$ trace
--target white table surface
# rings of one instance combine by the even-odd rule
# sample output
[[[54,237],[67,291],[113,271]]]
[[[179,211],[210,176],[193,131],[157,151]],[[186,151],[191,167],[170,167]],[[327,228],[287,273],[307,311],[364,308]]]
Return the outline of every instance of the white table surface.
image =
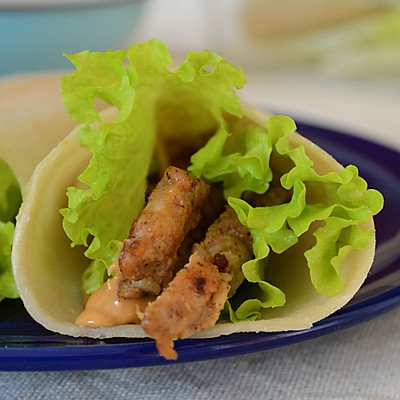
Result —
[[[253,354],[193,363],[130,369],[59,372],[0,372],[0,399],[8,399],[166,399],[361,399],[400,399],[400,307],[358,326],[317,339],[285,347]],[[395,80],[380,79],[359,80],[328,76],[315,76],[304,73],[259,72],[247,71],[248,84],[242,92],[242,97],[274,111],[285,113],[297,119],[339,129],[400,149],[400,83]],[[203,26],[195,17],[200,17],[195,8],[197,2],[189,0],[184,4],[180,1],[174,0],[176,4],[175,14],[171,5],[168,14],[158,1],[150,1],[148,10],[139,29],[133,32],[131,40],[142,40],[152,37],[163,39],[178,52],[189,47],[212,47],[212,37],[204,31]],[[179,12],[191,17],[183,23],[179,16]],[[176,29],[170,32],[174,13]],[[184,29],[189,29],[192,33],[186,35]]]

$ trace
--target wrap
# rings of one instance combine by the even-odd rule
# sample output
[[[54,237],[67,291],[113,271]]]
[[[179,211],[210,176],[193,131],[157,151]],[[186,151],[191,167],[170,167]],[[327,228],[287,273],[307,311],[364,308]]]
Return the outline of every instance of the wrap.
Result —
[[[217,324],[195,333],[194,337],[212,337],[236,332],[281,331],[305,329],[344,306],[360,288],[371,267],[375,250],[374,216],[383,206],[382,196],[365,183],[354,166],[343,167],[323,150],[296,132],[294,120],[284,116],[272,116],[252,106],[240,102],[233,89],[244,84],[243,71],[235,68],[217,55],[208,51],[188,54],[186,61],[172,70],[170,54],[160,41],[151,41],[131,46],[128,50],[103,53],[82,52],[69,57],[77,67],[77,72],[63,79],[63,99],[72,116],[83,124],[72,131],[37,167],[30,181],[25,200],[18,215],[13,250],[13,267],[17,285],[26,308],[33,318],[49,330],[68,335],[98,338],[124,337],[137,338],[148,336],[139,324],[95,327],[79,326],[74,322],[84,309],[83,292],[93,294],[107,279],[107,268],[116,259],[132,223],[142,210],[149,176],[163,164],[159,149],[161,143],[185,142],[184,149],[195,144],[188,171],[211,185],[222,185],[225,200],[235,211],[241,223],[248,228],[252,236],[254,257],[242,266],[246,279],[244,293],[239,286],[236,295],[226,303]],[[280,204],[259,207],[244,200],[249,192],[262,196],[276,183],[290,197]],[[97,96],[112,106],[99,114],[93,104]],[[206,144],[198,144],[206,137]]]
[[[39,73],[7,76],[0,80],[0,298],[17,298],[18,294],[13,278],[11,268],[11,249],[13,237],[15,218],[25,193],[25,187],[36,165],[76,124],[69,116],[61,101],[60,79],[62,75],[58,73]]]

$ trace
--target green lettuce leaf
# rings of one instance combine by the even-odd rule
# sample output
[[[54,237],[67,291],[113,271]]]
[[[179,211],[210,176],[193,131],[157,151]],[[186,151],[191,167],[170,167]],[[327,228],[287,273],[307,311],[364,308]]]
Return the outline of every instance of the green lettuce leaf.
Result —
[[[0,221],[6,222],[14,220],[17,214],[22,201],[21,193],[18,181],[17,180],[7,163],[0,158]]]
[[[106,270],[117,255],[123,239],[127,236],[130,226],[143,207],[147,176],[152,162],[157,132],[161,129],[165,135],[195,135],[208,127],[216,128],[220,132],[226,132],[223,110],[240,117],[240,103],[233,88],[241,86],[245,83],[242,70],[235,68],[216,54],[206,50],[198,53],[189,53],[185,61],[176,68],[170,68],[171,57],[165,45],[156,39],[145,43],[132,45],[129,49],[100,53],[87,51],[66,56],[76,66],[76,71],[62,78],[62,96],[64,104],[72,117],[85,125],[78,133],[81,145],[91,151],[92,157],[88,166],[79,178],[86,188],[68,187],[68,207],[62,210],[64,230],[72,242],[72,246],[81,245],[87,247],[85,254],[92,262],[83,278],[83,290],[91,294],[102,284],[107,276]],[[115,121],[107,123],[103,122],[94,105],[96,97],[117,108],[119,113]],[[100,122],[97,129],[93,127],[92,122]]]
[[[14,228],[14,224],[10,222],[5,223],[0,221],[0,299],[7,298],[18,298],[19,294],[14,280],[12,269],[11,256],[11,252],[13,240]]]
[[[224,192],[226,199],[230,196],[240,197],[243,192],[250,189],[256,193],[263,193],[267,190],[272,179],[272,173],[270,167],[271,144],[265,140],[265,131],[261,128],[253,127],[253,129],[240,132],[232,138],[225,129],[217,132],[215,136],[210,139],[206,145],[194,154],[191,158],[192,165],[188,169],[195,175],[205,180],[210,183],[217,182],[223,182]]]
[[[242,267],[246,281],[252,283],[244,285],[244,290],[232,299],[226,307],[232,321],[258,319],[262,308],[282,306],[285,302],[285,295],[280,289],[268,283],[268,276],[265,276],[265,267],[270,251],[281,254],[297,243],[300,236],[309,230],[313,222],[319,221],[324,223],[313,232],[317,243],[305,253],[309,268],[311,280],[317,292],[326,295],[334,295],[341,292],[343,284],[340,274],[344,259],[352,249],[365,248],[374,232],[361,229],[360,224],[379,212],[383,205],[382,195],[374,189],[367,189],[367,184],[358,174],[357,168],[351,165],[338,172],[319,175],[313,168],[313,162],[305,153],[303,146],[292,148],[286,135],[296,130],[295,122],[286,116],[275,116],[270,118],[266,127],[261,133],[259,127],[248,127],[244,135],[255,135],[251,146],[243,146],[243,153],[226,153],[225,150],[230,147],[228,135],[220,139],[218,156],[205,152],[203,148],[192,157],[193,165],[189,168],[208,182],[224,182],[225,194],[231,207],[235,210],[241,223],[250,229],[253,239],[254,259],[247,262]],[[273,174],[268,163],[271,156],[287,158],[292,166],[280,179],[281,187],[291,193],[290,201],[272,206],[254,207],[240,197],[248,189],[260,194],[258,178],[264,176],[267,188]],[[259,153],[254,163],[254,156],[260,148],[265,149]],[[237,181],[243,179],[247,183],[243,186]]]
[[[0,159],[0,299],[5,298],[17,298],[19,296],[12,273],[11,254],[13,239],[15,221],[15,217],[22,202],[20,188],[18,182],[7,163]]]
[[[340,273],[344,258],[352,249],[365,247],[373,232],[363,230],[360,224],[379,212],[383,205],[383,197],[376,191],[369,189],[354,166],[349,166],[339,172],[320,175],[315,172],[312,160],[307,157],[303,146],[293,148],[286,136],[297,129],[293,119],[283,116],[270,117],[266,128],[249,124],[235,126],[224,114],[228,113],[238,120],[241,116],[241,106],[234,90],[244,84],[243,70],[235,68],[219,56],[206,50],[198,53],[189,53],[185,61],[176,68],[170,68],[171,57],[164,44],[156,39],[148,42],[131,46],[128,50],[110,51],[103,53],[84,52],[67,56],[78,70],[62,79],[63,100],[72,117],[85,125],[78,133],[81,145],[91,151],[92,157],[87,168],[79,178],[85,188],[68,187],[68,207],[62,210],[64,230],[72,242],[72,246],[81,245],[86,247],[85,255],[93,261],[83,276],[83,290],[88,293],[95,291],[107,277],[107,268],[118,254],[122,241],[127,235],[132,222],[142,209],[148,173],[151,169],[158,135],[193,141],[198,134],[209,131],[215,132],[206,144],[191,157],[190,172],[210,183],[222,182],[226,199],[236,212],[240,220],[252,233],[255,258],[242,266],[246,281],[225,307],[232,321],[260,318],[262,308],[282,306],[285,302],[285,294],[278,288],[269,283],[266,268],[270,252],[281,254],[297,243],[300,236],[309,230],[315,221],[320,221],[320,227],[314,231],[315,245],[306,252],[311,280],[319,294],[334,295],[343,288]],[[291,200],[272,206],[253,206],[244,200],[249,191],[262,196],[267,192],[275,178]],[[118,110],[118,117],[112,122],[103,122],[94,105],[95,98],[103,100]],[[288,168],[275,177],[271,165],[272,158],[281,159]]]

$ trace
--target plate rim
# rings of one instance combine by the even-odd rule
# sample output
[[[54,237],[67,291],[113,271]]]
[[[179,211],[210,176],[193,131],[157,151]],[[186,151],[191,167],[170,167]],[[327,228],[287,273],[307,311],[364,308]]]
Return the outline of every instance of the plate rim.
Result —
[[[0,341],[0,371],[37,371],[111,369],[163,365],[171,363],[159,355],[152,339],[113,339],[101,340],[66,337],[43,329],[38,337],[53,345],[36,346],[24,345],[23,335],[8,336],[17,343],[21,341],[19,346],[14,347]],[[387,290],[370,298],[356,302],[357,296],[342,308],[308,329],[297,331],[265,333],[236,333],[215,338],[204,339],[190,338],[177,341],[175,346],[180,357],[172,363],[179,363],[208,360],[252,353],[285,346],[328,335],[370,320],[400,305],[400,281],[396,285],[388,286]],[[313,130],[326,133],[331,137],[373,148],[390,156],[395,160],[400,161],[400,152],[383,144],[333,128],[300,121],[296,121],[299,132]],[[395,272],[400,271],[400,255],[389,264]],[[68,341],[67,345],[56,344],[64,338]],[[400,170],[395,178],[400,180]],[[309,133],[303,135],[308,138]],[[38,324],[32,320],[32,324]],[[103,363],[99,363],[100,358]]]

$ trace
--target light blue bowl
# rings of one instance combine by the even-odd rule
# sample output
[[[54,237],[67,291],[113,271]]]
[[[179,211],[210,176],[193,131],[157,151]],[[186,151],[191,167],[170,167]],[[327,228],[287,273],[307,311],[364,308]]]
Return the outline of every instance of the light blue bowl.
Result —
[[[141,15],[144,1],[140,0],[88,1],[66,1],[54,0],[45,4],[39,1],[25,0],[25,6],[15,6],[16,1],[4,6],[0,0],[0,75],[30,71],[70,68],[71,64],[62,53],[73,53],[87,49],[93,51],[102,51],[123,46],[127,37],[134,27]],[[33,5],[30,3],[42,3]]]

